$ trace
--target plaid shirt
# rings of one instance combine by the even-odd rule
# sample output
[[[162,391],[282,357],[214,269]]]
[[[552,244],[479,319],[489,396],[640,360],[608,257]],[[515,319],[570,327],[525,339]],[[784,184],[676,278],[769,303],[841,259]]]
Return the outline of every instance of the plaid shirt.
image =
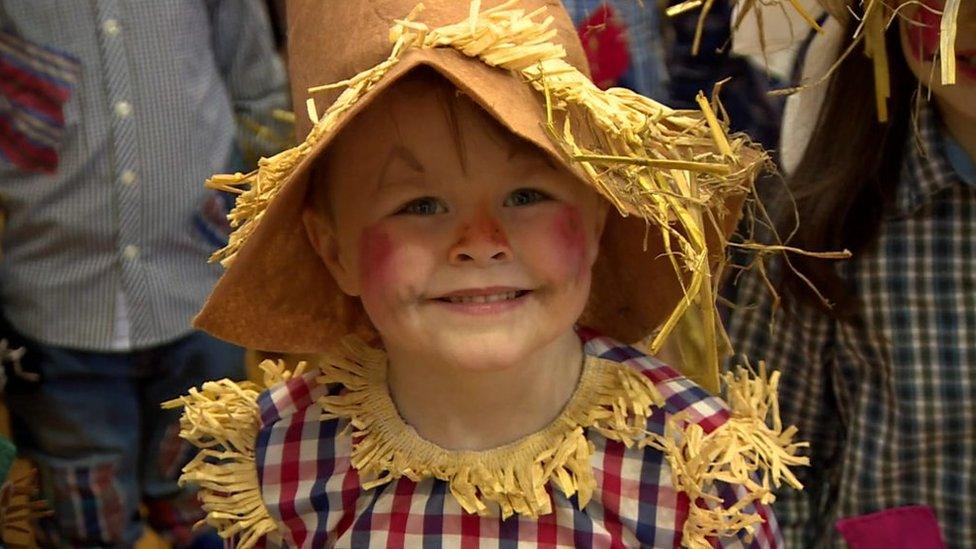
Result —
[[[794,314],[777,313],[770,328],[770,297],[755,277],[742,276],[734,300],[739,306],[726,323],[735,348],[754,362],[764,358],[769,365],[784,372],[779,389],[783,423],[798,425],[800,439],[812,442],[812,467],[797,472],[807,488],[803,493],[783,492],[774,508],[789,546],[802,547],[839,542],[833,528],[837,519],[913,504],[930,505],[937,514],[945,541],[951,547],[976,547],[976,264],[970,259],[976,256],[976,181],[971,180],[972,167],[954,169],[934,111],[926,106],[919,121],[919,139],[929,154],[921,155],[911,139],[907,139],[900,182],[894,201],[882,219],[876,246],[840,264],[838,269],[864,303],[858,322],[838,322],[812,308],[800,306]]]
[[[331,388],[316,384],[313,373],[274,387],[259,398],[263,425],[257,439],[257,460],[264,503],[277,524],[286,545],[300,547],[422,547],[679,547],[690,502],[670,485],[670,470],[661,452],[651,448],[626,448],[622,443],[610,441],[591,430],[587,436],[596,449],[591,460],[598,486],[588,506],[579,510],[575,497],[567,499],[560,491],[550,490],[554,512],[536,519],[516,515],[506,520],[465,513],[450,493],[446,482],[430,478],[417,482],[403,478],[367,491],[361,488],[357,472],[350,464],[351,438],[343,432],[345,420],[320,421],[321,410],[314,402]],[[605,337],[592,337],[585,343],[585,353],[628,365],[650,378],[666,399],[666,405],[656,410],[649,419],[647,430],[662,434],[667,416],[684,411],[708,433],[726,421],[728,412],[724,404],[666,365]],[[757,510],[767,520],[750,543],[741,538],[716,540],[717,546],[766,548],[782,546],[775,521],[766,507]],[[745,493],[740,486],[723,485],[715,491],[730,503]]]

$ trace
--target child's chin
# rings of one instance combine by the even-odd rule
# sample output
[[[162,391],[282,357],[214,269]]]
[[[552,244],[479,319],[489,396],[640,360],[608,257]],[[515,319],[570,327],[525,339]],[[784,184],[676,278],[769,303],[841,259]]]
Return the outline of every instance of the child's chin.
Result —
[[[523,341],[513,341],[511,337],[501,338],[486,336],[465,336],[457,338],[448,338],[444,341],[439,342],[439,353],[447,360],[458,369],[468,371],[482,371],[487,372],[507,369],[525,360],[528,354],[529,345]]]

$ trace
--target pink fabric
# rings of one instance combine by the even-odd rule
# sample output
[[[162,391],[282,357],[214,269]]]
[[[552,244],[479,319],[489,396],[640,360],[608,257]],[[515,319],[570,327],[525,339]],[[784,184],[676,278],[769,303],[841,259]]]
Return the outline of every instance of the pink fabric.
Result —
[[[945,549],[937,520],[931,507],[918,505],[889,509],[878,512],[839,520],[836,527],[852,549]]]

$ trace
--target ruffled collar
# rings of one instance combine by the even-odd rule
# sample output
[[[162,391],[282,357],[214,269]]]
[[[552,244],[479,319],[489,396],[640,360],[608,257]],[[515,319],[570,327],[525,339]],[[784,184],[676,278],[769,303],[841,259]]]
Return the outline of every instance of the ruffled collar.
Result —
[[[353,442],[351,460],[360,475],[364,489],[369,489],[403,477],[416,481],[426,478],[434,478],[447,482],[451,493],[466,512],[492,514],[492,504],[496,504],[503,519],[515,513],[533,517],[551,513],[551,504],[547,486],[551,484],[569,497],[577,495],[581,509],[587,504],[597,484],[589,462],[594,449],[585,436],[585,429],[593,429],[609,439],[619,441],[629,447],[645,438],[647,421],[655,407],[663,405],[663,397],[647,377],[623,364],[587,355],[577,388],[559,416],[545,428],[509,444],[485,451],[458,451],[446,450],[423,438],[401,418],[390,395],[387,383],[387,358],[383,351],[369,347],[360,340],[351,337],[342,342],[342,353],[322,366],[317,382],[342,385],[343,391],[320,398],[318,402],[325,414],[324,419],[339,418],[348,420]]]
[[[329,357],[318,373],[302,374],[304,363],[292,374],[282,362],[264,361],[264,386],[271,387],[301,375],[305,383],[342,384],[343,392],[317,398],[326,419],[344,418],[353,437],[351,459],[366,489],[403,477],[416,481],[431,477],[447,482],[453,495],[466,511],[488,515],[495,504],[504,518],[516,513],[534,517],[552,512],[547,488],[551,484],[569,497],[576,494],[581,508],[589,502],[596,484],[589,460],[594,450],[584,434],[588,428],[628,446],[649,447],[659,450],[670,468],[670,480],[676,491],[687,495],[688,507],[682,530],[682,546],[708,549],[716,537],[739,535],[748,540],[765,520],[756,505],[774,502],[773,488],[783,484],[803,488],[790,468],[810,463],[800,452],[808,444],[795,441],[796,427],[783,427],[778,414],[778,371],[768,375],[761,361],[757,372],[744,369],[724,374],[729,419],[706,430],[690,414],[696,405],[714,409],[718,402],[692,402],[668,408],[663,433],[645,432],[648,417],[664,399],[649,378],[626,364],[587,356],[578,388],[558,419],[545,429],[508,445],[484,452],[448,452],[420,438],[398,415],[386,387],[386,355],[356,339],[347,339],[339,356]],[[251,547],[277,527],[264,501],[255,454],[263,418],[257,400],[262,387],[251,381],[236,383],[227,379],[207,384],[163,405],[168,408],[184,407],[180,435],[201,450],[185,468],[180,482],[197,483],[208,513],[207,522],[225,537],[239,536],[241,548]],[[737,501],[724,500],[715,494],[720,484],[736,484]],[[689,386],[676,375],[662,385]]]

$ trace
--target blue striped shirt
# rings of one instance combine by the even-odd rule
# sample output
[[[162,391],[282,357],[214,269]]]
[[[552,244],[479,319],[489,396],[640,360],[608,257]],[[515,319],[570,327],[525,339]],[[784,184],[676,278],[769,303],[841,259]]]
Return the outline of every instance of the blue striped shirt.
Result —
[[[54,175],[26,173],[0,161],[0,189],[9,217],[2,243],[4,255],[0,268],[0,295],[5,313],[16,329],[43,343],[83,350],[117,350],[118,330],[127,329],[128,348],[146,348],[181,336],[190,330],[190,321],[220,274],[219,267],[206,262],[215,245],[193,222],[213,196],[202,185],[207,176],[228,169],[235,139],[235,113],[254,116],[287,105],[284,69],[275,54],[265,6],[258,0],[1,0],[3,23],[25,39],[66,53],[82,61],[82,78],[65,107],[65,130],[60,149],[61,165]]]

